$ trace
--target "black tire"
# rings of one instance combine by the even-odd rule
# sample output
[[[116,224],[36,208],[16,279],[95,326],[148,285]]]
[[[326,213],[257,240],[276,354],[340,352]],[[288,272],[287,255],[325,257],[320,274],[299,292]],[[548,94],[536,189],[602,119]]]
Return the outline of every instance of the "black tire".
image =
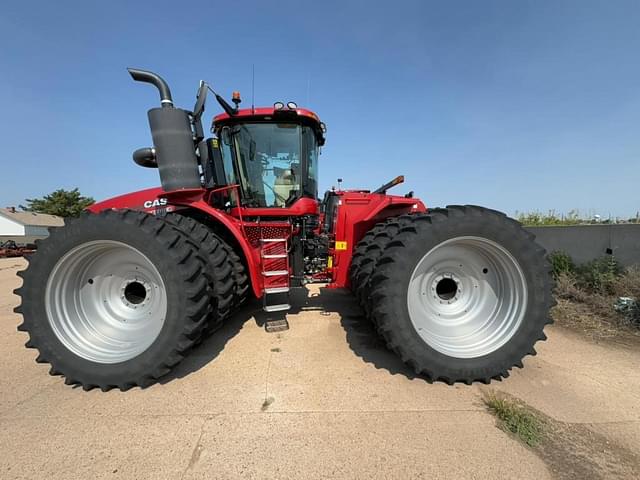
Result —
[[[204,260],[198,253],[198,249],[186,235],[163,220],[145,213],[128,210],[108,210],[97,214],[84,214],[79,218],[66,220],[64,227],[52,229],[48,238],[38,243],[38,251],[30,258],[27,269],[17,274],[23,278],[23,286],[14,291],[21,299],[21,305],[14,310],[22,314],[24,322],[17,329],[30,334],[26,347],[38,349],[37,363],[51,363],[50,375],[65,375],[65,384],[79,384],[86,390],[97,387],[104,391],[114,388],[125,390],[137,385],[145,388],[167,373],[181,361],[200,336],[210,311],[210,305]],[[166,313],[160,331],[148,348],[133,358],[116,363],[101,363],[89,360],[67,348],[54,331],[45,307],[45,293],[50,275],[63,256],[78,246],[101,241],[118,242],[138,250],[152,263],[159,273],[166,290]]]
[[[489,383],[492,378],[507,377],[512,366],[522,367],[523,356],[536,354],[534,344],[539,340],[545,340],[544,326],[552,322],[548,312],[553,304],[551,270],[544,251],[534,240],[534,236],[528,232],[517,222],[496,211],[474,206],[450,206],[445,209],[433,209],[429,213],[407,216],[411,224],[404,227],[387,245],[375,266],[375,271],[370,280],[372,314],[388,347],[419,374],[449,383],[478,381]],[[464,358],[444,354],[429,345],[418,333],[410,318],[408,303],[409,281],[418,263],[433,248],[448,240],[466,236],[481,237],[501,246],[517,261],[526,282],[527,294],[523,320],[506,343],[488,354],[471,358]]]
[[[233,304],[234,308],[238,308],[246,302],[250,293],[250,288],[249,277],[247,273],[247,268],[237,251],[241,251],[240,247],[234,242],[229,232],[222,225],[204,217],[194,216],[198,221],[207,227],[216,237],[221,243],[232,265],[232,273],[234,281],[234,297]]]
[[[384,224],[379,223],[366,233],[364,237],[358,242],[352,256],[351,263],[349,270],[350,286],[351,291],[357,296],[357,284],[356,280],[360,272],[360,267],[365,257],[367,248],[373,240],[376,234],[382,230]]]
[[[221,239],[222,244],[226,251],[232,266],[232,272],[234,280],[234,307],[237,308],[244,304],[247,300],[249,293],[249,279],[246,270],[246,268],[240,257],[230,245]]]
[[[370,291],[370,279],[374,270],[379,257],[381,256],[387,244],[395,237],[402,227],[408,225],[410,222],[407,215],[396,217],[392,217],[388,219],[383,223],[379,224],[371,230],[372,235],[362,250],[362,257],[359,262],[358,267],[352,278],[353,287],[360,305],[363,309],[368,317],[375,323],[375,319],[371,314]]]
[[[200,255],[208,262],[205,272],[209,283],[211,303],[211,311],[206,325],[203,332],[204,336],[209,336],[221,327],[230,316],[235,305],[234,291],[236,290],[234,280],[234,271],[227,245],[208,228],[196,220],[176,213],[166,214],[165,220],[179,229],[193,241],[199,248]]]

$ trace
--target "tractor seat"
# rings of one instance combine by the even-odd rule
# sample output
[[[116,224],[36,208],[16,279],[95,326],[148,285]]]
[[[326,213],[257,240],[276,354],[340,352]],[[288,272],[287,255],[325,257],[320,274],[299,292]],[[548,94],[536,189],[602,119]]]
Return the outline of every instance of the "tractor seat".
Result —
[[[291,190],[297,189],[296,179],[292,169],[283,169],[281,173],[276,177],[274,185],[274,205],[278,207],[284,207],[288,198],[291,196]]]

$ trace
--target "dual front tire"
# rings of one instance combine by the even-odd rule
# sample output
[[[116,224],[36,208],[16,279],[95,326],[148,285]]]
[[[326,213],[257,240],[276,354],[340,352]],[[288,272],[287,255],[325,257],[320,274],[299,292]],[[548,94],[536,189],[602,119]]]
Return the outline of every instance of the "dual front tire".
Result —
[[[473,206],[451,206],[444,209],[433,209],[426,213],[393,218],[375,227],[376,234],[363,238],[354,255],[358,260],[351,272],[352,287],[367,315],[373,322],[389,348],[418,373],[447,383],[480,381],[487,383],[493,378],[506,377],[513,366],[521,367],[523,356],[535,354],[534,343],[546,338],[543,331],[546,324],[551,323],[549,310],[552,305],[550,269],[545,252],[519,223],[496,211]]]

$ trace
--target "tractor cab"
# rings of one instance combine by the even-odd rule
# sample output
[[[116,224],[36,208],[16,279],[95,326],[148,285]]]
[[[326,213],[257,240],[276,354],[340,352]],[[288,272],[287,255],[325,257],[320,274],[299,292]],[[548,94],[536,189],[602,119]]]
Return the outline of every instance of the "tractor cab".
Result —
[[[318,159],[320,147],[324,144],[324,126],[313,112],[299,108],[291,101],[287,106],[279,102],[271,108],[244,109],[218,115],[213,120],[212,130],[217,138],[209,141],[210,155],[215,166],[215,185],[238,185],[242,206],[249,208],[288,208],[301,198],[318,199]]]

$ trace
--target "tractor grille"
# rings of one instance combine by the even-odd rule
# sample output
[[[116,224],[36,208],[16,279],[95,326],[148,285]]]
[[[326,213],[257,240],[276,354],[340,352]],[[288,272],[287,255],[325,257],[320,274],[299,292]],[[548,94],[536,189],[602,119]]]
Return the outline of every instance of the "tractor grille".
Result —
[[[245,223],[244,229],[248,238],[253,247],[260,247],[260,239],[276,239],[280,238],[287,239],[291,236],[291,225],[285,225],[271,226],[264,223],[254,225],[246,225]]]

